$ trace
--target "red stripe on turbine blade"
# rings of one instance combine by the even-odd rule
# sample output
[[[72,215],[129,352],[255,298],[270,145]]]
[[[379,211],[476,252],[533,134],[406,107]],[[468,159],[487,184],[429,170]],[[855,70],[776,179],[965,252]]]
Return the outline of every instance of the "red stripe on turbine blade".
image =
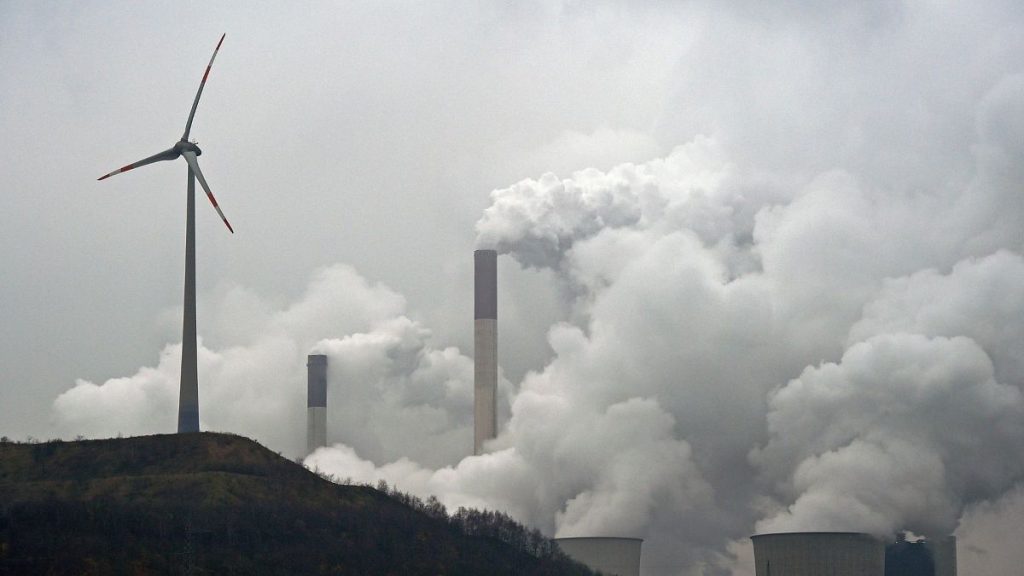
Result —
[[[102,180],[110,177],[117,174],[122,173],[129,170],[133,168],[133,165],[127,165],[109,173],[97,179]]]
[[[215,208],[219,207],[214,197],[209,193],[207,193],[207,195],[209,199]]]
[[[232,234],[234,233],[233,229],[229,222],[224,218],[222,218],[222,219]]]
[[[211,67],[208,65],[205,70],[204,75],[201,82],[205,83],[207,79],[210,72]]]
[[[218,51],[221,46],[222,42],[223,42],[226,35],[226,33],[223,33],[215,49],[215,52],[217,49]]]

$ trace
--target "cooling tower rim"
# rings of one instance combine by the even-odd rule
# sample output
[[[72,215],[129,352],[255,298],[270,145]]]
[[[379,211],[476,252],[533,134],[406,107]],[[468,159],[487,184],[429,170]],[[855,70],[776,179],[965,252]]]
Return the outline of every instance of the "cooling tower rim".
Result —
[[[554,541],[579,540],[609,540],[632,541],[636,541],[643,542],[644,538],[612,536],[578,536],[576,537],[561,537],[553,538]]]
[[[751,535],[750,539],[769,537],[795,537],[818,536],[849,536],[880,541],[883,540],[869,533],[848,531],[801,531],[797,532],[786,532],[764,533]]]

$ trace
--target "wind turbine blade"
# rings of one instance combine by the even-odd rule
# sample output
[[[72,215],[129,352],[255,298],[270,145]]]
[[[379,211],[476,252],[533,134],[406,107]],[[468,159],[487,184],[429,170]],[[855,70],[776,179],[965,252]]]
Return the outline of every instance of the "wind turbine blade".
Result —
[[[195,154],[190,151],[184,151],[182,155],[195,175],[213,206],[224,222],[233,235],[233,229],[221,210],[206,181],[199,167]]]
[[[98,180],[102,180],[114,175],[131,170],[135,168],[156,162],[175,159],[179,156],[179,152],[173,148],[164,151],[141,160],[127,165],[98,178]]]
[[[220,39],[207,66],[201,81],[190,112],[182,140],[187,141],[200,98],[211,69],[213,62],[226,35],[225,32]]]

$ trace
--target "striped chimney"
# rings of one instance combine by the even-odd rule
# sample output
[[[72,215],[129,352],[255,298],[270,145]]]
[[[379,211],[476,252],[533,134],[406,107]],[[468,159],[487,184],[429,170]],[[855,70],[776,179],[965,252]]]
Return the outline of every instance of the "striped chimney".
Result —
[[[311,453],[320,447],[326,446],[326,418],[327,396],[327,355],[308,355],[307,362],[308,391],[307,440],[307,453]]]
[[[497,254],[495,250],[475,250],[474,255],[475,267],[474,340],[474,454],[478,455],[482,453],[485,442],[496,437],[497,348],[497,277],[496,262]]]

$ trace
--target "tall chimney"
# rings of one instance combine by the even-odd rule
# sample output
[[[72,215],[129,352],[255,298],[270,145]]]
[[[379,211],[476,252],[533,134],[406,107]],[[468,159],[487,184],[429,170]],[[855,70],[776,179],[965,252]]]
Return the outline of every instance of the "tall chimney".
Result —
[[[497,344],[497,277],[496,262],[497,254],[495,250],[475,250],[474,255],[475,266],[474,339],[474,455],[482,454],[485,441],[496,438]]]
[[[307,453],[311,453],[318,448],[326,445],[326,417],[327,395],[327,355],[313,355],[307,357],[308,396],[307,404],[308,408],[307,423]]]

